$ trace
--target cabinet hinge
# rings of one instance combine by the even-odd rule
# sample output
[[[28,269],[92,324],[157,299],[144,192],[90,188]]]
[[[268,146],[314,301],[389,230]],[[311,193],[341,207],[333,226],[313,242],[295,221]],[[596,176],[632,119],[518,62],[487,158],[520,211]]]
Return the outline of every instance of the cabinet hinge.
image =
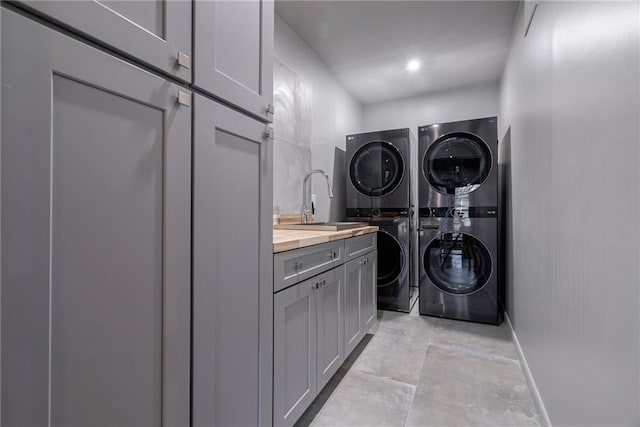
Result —
[[[267,139],[272,140],[273,140],[275,136],[273,128],[269,127],[267,127],[264,135]]]
[[[275,110],[274,111],[274,106],[272,104],[268,104],[266,108],[266,113],[272,115],[274,114]]]

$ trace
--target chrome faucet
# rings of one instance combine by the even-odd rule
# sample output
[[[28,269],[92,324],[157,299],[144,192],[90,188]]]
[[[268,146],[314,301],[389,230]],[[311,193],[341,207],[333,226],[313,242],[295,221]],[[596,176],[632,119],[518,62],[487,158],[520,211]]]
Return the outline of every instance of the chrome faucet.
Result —
[[[314,209],[309,209],[307,199],[307,183],[312,175],[316,173],[323,175],[326,179],[329,198],[333,198],[333,194],[332,187],[329,176],[328,177],[327,173],[320,169],[313,169],[305,175],[303,180],[302,219],[302,223],[308,223],[307,216],[310,213],[314,213]]]

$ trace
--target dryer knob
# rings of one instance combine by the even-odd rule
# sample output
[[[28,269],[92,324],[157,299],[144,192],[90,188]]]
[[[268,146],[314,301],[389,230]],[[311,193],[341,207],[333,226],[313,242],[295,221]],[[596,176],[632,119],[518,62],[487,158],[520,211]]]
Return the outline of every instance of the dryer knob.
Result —
[[[374,217],[379,217],[381,213],[380,210],[381,209],[373,208],[375,209],[371,209],[371,216]]]

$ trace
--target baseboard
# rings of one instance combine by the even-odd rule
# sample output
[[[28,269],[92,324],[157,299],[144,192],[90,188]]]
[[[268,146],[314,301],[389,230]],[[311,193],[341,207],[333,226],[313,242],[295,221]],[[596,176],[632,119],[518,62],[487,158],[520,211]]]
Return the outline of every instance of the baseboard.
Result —
[[[544,427],[551,427],[551,423],[547,411],[532,374],[512,324],[508,315],[505,312],[505,318],[511,331],[513,341],[520,361],[523,369],[525,378],[531,392],[533,400],[539,415],[540,424]]]

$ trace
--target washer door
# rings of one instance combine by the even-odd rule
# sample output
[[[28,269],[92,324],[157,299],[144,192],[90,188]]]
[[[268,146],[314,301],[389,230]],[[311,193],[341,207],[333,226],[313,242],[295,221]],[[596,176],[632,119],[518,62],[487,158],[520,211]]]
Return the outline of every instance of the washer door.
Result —
[[[370,197],[378,197],[386,195],[394,191],[398,186],[402,180],[404,173],[404,160],[398,149],[390,143],[382,141],[373,141],[364,145],[357,150],[351,159],[349,171],[351,181],[353,186],[361,193]]]
[[[463,195],[470,193],[478,188],[487,178],[490,172],[492,161],[490,149],[482,139],[470,133],[451,133],[443,136],[435,141],[428,149],[423,160],[423,173],[433,188],[440,193],[444,194]]]
[[[429,243],[425,251],[423,261],[425,271],[430,280],[437,288],[446,293],[458,295],[466,295],[479,291],[488,281],[492,273],[492,261],[489,251],[482,242],[470,234],[455,232],[450,232],[441,234]]]
[[[405,256],[404,251],[398,240],[390,234],[384,231],[379,231],[377,235],[377,249],[378,253],[377,264],[378,269],[377,274],[377,287],[385,287],[391,285],[396,281],[402,272],[402,268],[405,261]]]

